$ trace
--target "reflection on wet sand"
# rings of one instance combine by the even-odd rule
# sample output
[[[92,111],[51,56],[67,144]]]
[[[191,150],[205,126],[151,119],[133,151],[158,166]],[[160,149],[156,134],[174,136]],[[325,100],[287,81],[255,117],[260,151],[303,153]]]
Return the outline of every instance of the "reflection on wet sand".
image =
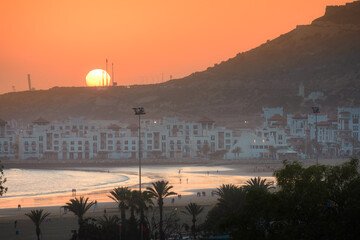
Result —
[[[270,181],[274,181],[271,170],[260,174],[247,169],[229,168],[218,166],[194,166],[190,167],[178,166],[167,167],[163,166],[157,166],[155,167],[145,167],[142,171],[142,180],[144,189],[153,182],[162,179],[169,181],[172,186],[174,191],[182,195],[196,194],[205,190],[209,190],[208,194],[222,184],[234,184],[239,185],[243,184],[250,178],[259,175],[266,178]],[[27,197],[0,198],[0,208],[15,208],[19,204],[23,207],[36,207],[64,205],[69,199],[74,197],[72,192],[65,193]],[[136,167],[128,167],[124,168],[114,168],[107,170],[113,174],[119,174],[127,176],[129,180],[119,183],[119,185],[137,189],[138,177]],[[85,196],[90,198],[90,200],[96,200],[99,202],[111,202],[107,195],[112,188],[108,186],[106,189],[99,189],[88,191],[77,191],[75,196]],[[104,174],[108,173],[102,169],[98,169],[84,168],[75,170],[88,171],[96,170]],[[112,186],[117,187],[118,185]]]

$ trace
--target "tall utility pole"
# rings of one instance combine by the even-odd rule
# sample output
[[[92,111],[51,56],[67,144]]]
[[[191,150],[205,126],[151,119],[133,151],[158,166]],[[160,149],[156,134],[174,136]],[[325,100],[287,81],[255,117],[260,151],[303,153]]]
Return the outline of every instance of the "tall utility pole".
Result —
[[[28,74],[28,79],[29,91],[32,91],[31,84],[30,74]]]
[[[113,86],[114,84],[114,63],[112,63],[112,73],[111,80],[112,84],[110,85]]]
[[[108,76],[107,78],[108,72],[108,60],[106,57],[106,70],[105,75],[106,73],[105,80],[105,86],[109,86],[108,81]]]
[[[103,70],[102,73],[102,85],[100,86],[104,86],[104,76],[105,72]]]
[[[318,147],[318,137],[317,122],[317,116],[320,112],[320,111],[319,107],[312,107],[313,112],[315,115],[315,120],[316,118],[315,123],[316,121],[315,127],[315,131],[316,147],[316,164],[318,165],[319,150]]]
[[[135,115],[138,115],[138,149],[139,167],[139,187],[140,197],[142,198],[141,179],[141,122],[140,124],[141,115],[145,115],[146,114],[143,107],[136,107],[138,108],[133,108]],[[140,224],[141,240],[143,240],[143,226],[142,224],[143,216],[140,216]],[[143,215],[143,212],[141,208],[140,211],[141,215]]]

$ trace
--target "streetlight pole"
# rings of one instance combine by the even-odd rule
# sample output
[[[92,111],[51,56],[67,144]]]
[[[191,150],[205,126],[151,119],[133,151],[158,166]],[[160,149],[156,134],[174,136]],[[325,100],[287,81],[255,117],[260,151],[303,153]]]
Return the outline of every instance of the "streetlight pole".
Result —
[[[143,107],[136,107],[138,108],[133,108],[135,115],[138,115],[138,149],[139,167],[139,189],[140,197],[142,198],[141,179],[141,126],[140,121],[141,115],[145,115],[146,114]],[[140,216],[140,224],[141,240],[143,239],[143,226],[142,224],[143,216]],[[141,215],[143,214],[141,209]]]
[[[316,146],[316,163],[318,166],[318,155],[319,157],[318,148],[318,137],[317,122],[317,114],[321,113],[320,112],[320,111],[319,107],[312,107],[313,112],[315,115],[316,122],[315,126],[315,130]]]

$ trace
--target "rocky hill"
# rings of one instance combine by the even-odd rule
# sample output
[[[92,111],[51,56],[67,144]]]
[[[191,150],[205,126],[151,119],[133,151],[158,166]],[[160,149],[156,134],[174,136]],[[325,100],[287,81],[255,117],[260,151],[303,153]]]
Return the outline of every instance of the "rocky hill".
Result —
[[[360,106],[360,2],[356,1],[342,6],[335,6],[327,7],[325,16],[315,20],[309,25],[299,26],[292,31],[249,51],[239,54],[235,57],[209,68],[205,71],[194,73],[187,77],[160,84],[125,87],[95,88],[55,88],[44,91],[23,92],[9,93],[0,95],[0,118],[7,119],[21,119],[29,121],[41,116],[50,120],[64,118],[69,116],[76,117],[80,116],[91,119],[118,119],[124,121],[135,121],[131,107],[143,105],[148,113],[146,117],[155,118],[166,116],[178,116],[184,119],[197,119],[203,116],[210,117],[222,124],[235,125],[239,120],[254,119],[259,115],[263,106],[267,107],[282,106],[289,112],[308,112],[314,104],[320,105],[323,111],[335,111],[337,106]],[[311,92],[322,92],[323,96],[317,99],[311,98]],[[304,96],[298,96],[300,84],[304,86]]]

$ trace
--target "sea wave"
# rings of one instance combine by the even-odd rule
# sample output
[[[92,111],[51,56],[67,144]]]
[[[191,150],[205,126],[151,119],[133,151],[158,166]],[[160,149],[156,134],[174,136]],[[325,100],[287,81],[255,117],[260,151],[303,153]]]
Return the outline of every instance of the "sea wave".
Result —
[[[72,189],[76,189],[77,192],[94,191],[114,187],[129,180],[128,176],[117,173],[112,173],[105,171],[72,170],[61,170],[17,169],[5,169],[5,175],[7,179],[8,192],[1,198],[10,198],[29,197],[51,195],[72,193]]]

